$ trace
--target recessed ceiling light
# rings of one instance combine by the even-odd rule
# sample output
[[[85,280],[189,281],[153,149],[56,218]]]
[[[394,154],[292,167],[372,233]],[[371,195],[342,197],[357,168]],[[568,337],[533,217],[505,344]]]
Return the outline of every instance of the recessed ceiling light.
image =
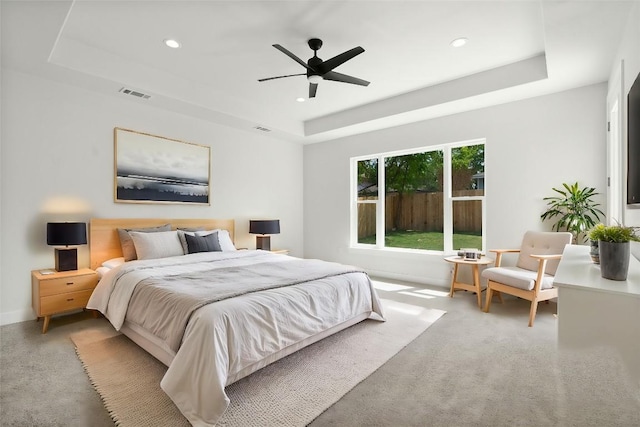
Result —
[[[458,38],[453,40],[450,44],[451,46],[456,47],[461,47],[465,45],[468,41],[468,39],[463,37],[462,38]]]
[[[176,49],[181,47],[181,44],[177,41],[173,39],[165,39],[164,42],[166,46]]]
[[[304,102],[305,102],[305,98],[300,97],[296,99],[296,101],[301,103]]]

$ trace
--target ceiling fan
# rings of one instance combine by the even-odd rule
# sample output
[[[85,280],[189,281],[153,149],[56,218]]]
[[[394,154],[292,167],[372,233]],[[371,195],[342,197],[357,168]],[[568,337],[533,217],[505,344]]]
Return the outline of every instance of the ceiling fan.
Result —
[[[261,82],[276,79],[306,75],[309,82],[309,98],[314,98],[316,95],[318,83],[323,80],[328,80],[341,82],[364,86],[368,86],[370,82],[358,78],[332,71],[337,67],[356,56],[364,52],[363,48],[359,46],[342,53],[328,60],[324,61],[317,56],[317,51],[322,47],[323,41],[316,38],[308,39],[308,45],[314,52],[314,56],[305,62],[285,48],[278,44],[272,45],[307,69],[306,73],[293,74],[260,79],[257,81]]]

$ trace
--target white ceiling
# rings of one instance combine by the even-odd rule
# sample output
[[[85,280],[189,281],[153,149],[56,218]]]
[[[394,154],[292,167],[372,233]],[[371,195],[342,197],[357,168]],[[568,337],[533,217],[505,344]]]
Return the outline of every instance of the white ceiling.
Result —
[[[606,81],[633,1],[196,1],[58,1],[32,2],[2,0],[2,65],[85,88],[255,132],[255,126],[271,129],[273,137],[310,143]],[[366,51],[334,70],[370,81],[368,88],[331,81],[320,82],[316,98],[300,103],[295,100],[308,95],[308,84],[304,76],[260,82],[260,78],[305,72],[304,68],[271,45],[278,43],[306,61],[313,55],[306,42],[314,36],[325,42],[317,54],[324,60],[359,45]],[[151,95],[147,101],[119,93],[122,86]],[[169,49],[162,42],[171,37],[183,43],[180,49]],[[470,43],[458,49],[449,45],[457,37],[467,37]]]

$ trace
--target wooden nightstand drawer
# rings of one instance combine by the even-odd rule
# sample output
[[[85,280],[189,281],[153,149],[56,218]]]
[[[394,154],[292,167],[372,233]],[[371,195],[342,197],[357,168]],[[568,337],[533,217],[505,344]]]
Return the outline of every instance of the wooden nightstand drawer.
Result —
[[[96,285],[98,280],[97,275],[93,274],[88,275],[83,275],[71,277],[66,277],[54,278],[40,281],[40,296],[43,297],[69,292],[74,292],[84,290],[92,290]]]
[[[85,307],[93,291],[93,289],[75,292],[71,292],[48,296],[43,296],[41,299],[41,315],[53,314],[76,309],[80,309]]]

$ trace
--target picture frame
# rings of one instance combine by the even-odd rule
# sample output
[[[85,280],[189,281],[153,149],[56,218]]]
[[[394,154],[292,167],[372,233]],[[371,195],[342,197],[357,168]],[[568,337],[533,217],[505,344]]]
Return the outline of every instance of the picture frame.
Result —
[[[114,127],[114,199],[116,203],[134,203],[210,205],[210,147],[123,128]]]

